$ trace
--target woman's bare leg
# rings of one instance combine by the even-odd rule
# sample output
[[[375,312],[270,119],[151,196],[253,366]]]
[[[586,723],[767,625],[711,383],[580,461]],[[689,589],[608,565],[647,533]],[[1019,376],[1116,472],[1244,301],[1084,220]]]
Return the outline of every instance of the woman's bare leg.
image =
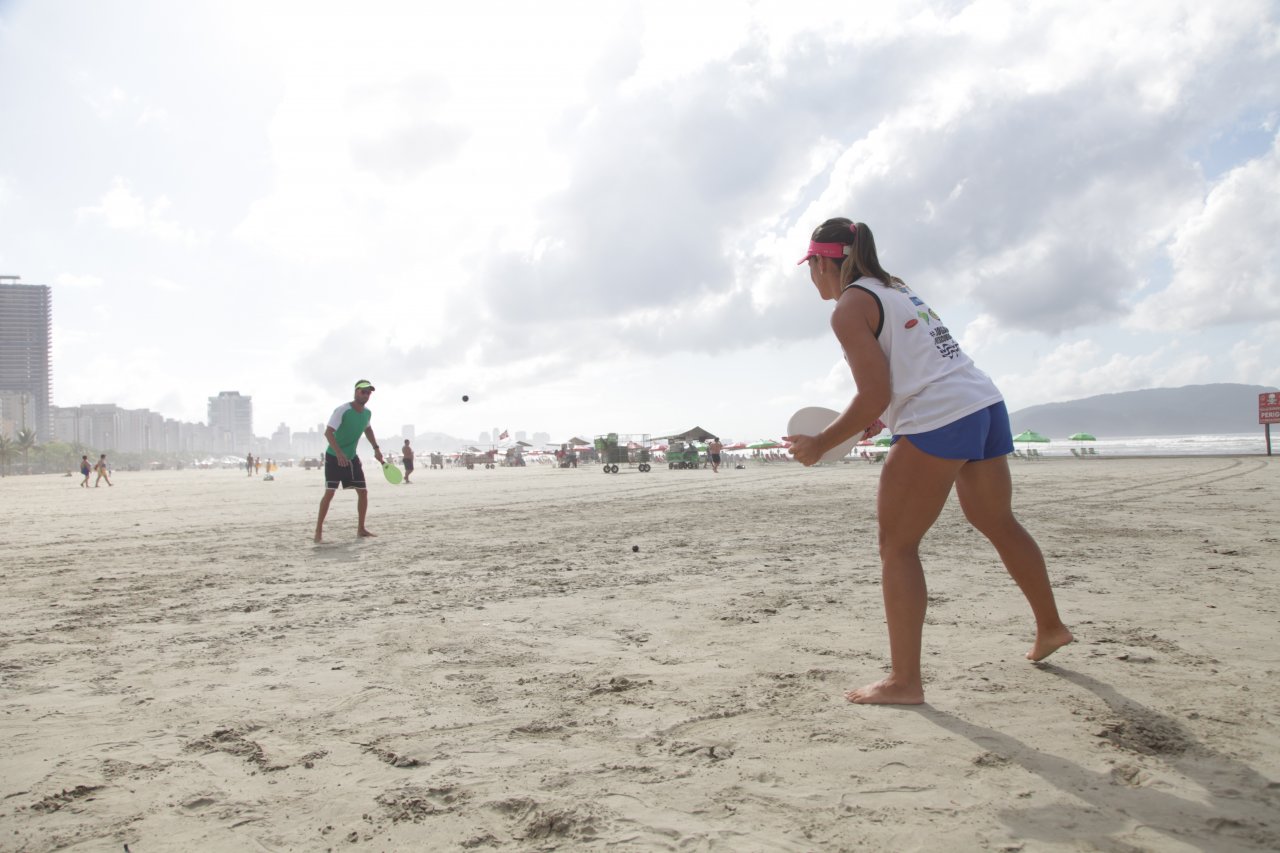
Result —
[[[941,512],[963,461],[943,459],[928,455],[903,438],[893,445],[884,464],[878,491],[879,546],[882,563],[882,589],[890,642],[891,674],[883,680],[848,692],[845,698],[858,704],[919,704],[924,701],[920,662],[923,624],[927,605],[927,589],[919,555],[919,544]]]
[[[957,495],[966,517],[974,527],[991,541],[1010,575],[1019,586],[1031,607],[1036,621],[1036,639],[1025,657],[1038,662],[1074,639],[1060,618],[1043,556],[1035,540],[1016,519],[1011,509],[1012,485],[1006,456],[978,462],[970,462],[961,469],[956,481]]]

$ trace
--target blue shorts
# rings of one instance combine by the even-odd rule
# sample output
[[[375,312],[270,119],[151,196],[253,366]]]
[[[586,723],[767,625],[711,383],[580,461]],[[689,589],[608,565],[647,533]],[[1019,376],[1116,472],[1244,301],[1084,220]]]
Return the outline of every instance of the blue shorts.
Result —
[[[922,433],[907,435],[913,445],[929,455],[947,459],[974,461],[980,461],[1007,455],[1014,450],[1010,421],[1005,403],[1001,401],[942,427]],[[895,444],[901,436],[895,435],[892,440]]]

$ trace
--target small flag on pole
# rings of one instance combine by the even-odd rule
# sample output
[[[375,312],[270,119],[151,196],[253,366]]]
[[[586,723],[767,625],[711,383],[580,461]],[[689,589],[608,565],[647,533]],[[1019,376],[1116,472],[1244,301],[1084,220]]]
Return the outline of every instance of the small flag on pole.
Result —
[[[507,439],[509,434],[507,430],[504,429],[500,435],[498,440],[503,440]]]

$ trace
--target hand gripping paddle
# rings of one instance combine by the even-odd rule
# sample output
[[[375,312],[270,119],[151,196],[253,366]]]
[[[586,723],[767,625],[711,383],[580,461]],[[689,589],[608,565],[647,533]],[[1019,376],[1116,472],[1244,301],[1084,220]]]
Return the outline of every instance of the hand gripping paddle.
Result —
[[[788,422],[787,435],[816,435],[839,416],[838,412],[822,407],[806,407],[797,411]],[[861,438],[861,434],[857,434],[827,451],[818,461],[823,462],[833,462],[844,458]]]

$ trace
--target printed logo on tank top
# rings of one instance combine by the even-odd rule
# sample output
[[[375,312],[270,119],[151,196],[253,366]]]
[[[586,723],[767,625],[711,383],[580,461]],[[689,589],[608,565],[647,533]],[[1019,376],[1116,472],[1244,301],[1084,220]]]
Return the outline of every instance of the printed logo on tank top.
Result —
[[[941,324],[941,317],[917,297],[904,290],[907,294],[913,306],[917,307],[916,316],[904,322],[904,329],[912,329],[923,322],[927,328],[935,346],[942,357],[952,359],[960,355],[960,346],[951,335],[948,328]]]
[[[923,321],[927,326],[931,326],[935,321],[941,323],[940,317],[931,309],[922,302],[916,298],[912,297],[912,303],[925,309],[916,312],[916,317],[908,320],[904,325],[904,328],[909,329],[914,328],[919,322]]]
[[[945,326],[940,325],[930,330],[930,334],[933,338],[934,343],[940,354],[944,357],[949,359],[954,358],[960,354],[960,346],[952,337],[949,331]]]

